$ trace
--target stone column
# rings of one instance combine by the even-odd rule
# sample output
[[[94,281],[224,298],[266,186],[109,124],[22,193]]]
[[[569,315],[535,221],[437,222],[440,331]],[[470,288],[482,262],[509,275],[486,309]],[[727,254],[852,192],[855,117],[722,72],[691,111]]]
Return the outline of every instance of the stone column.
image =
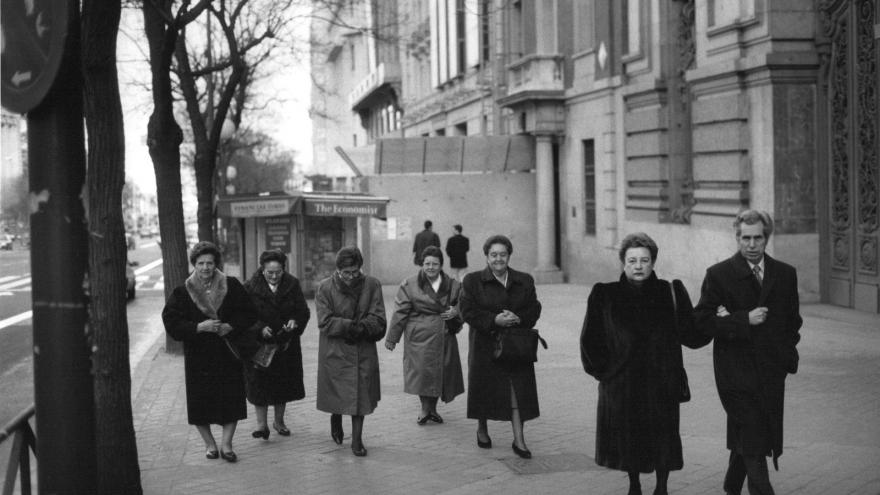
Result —
[[[554,193],[552,139],[552,135],[536,135],[536,161],[537,251],[537,265],[534,271],[534,276],[537,283],[562,283],[563,275],[560,269],[555,265],[556,240],[555,223],[554,219],[555,211],[554,205],[556,200]]]

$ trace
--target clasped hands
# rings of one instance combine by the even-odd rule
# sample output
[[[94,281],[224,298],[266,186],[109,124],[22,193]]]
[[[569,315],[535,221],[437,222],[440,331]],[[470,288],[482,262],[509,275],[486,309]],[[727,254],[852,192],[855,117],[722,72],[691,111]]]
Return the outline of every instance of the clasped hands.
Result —
[[[748,312],[749,324],[753,326],[759,325],[765,322],[769,311],[767,307],[758,307]],[[716,316],[721,317],[725,317],[730,315],[729,311],[722,305],[719,305],[716,311]]]
[[[221,337],[226,335],[233,330],[233,327],[229,324],[216,319],[208,319],[197,324],[197,332],[203,332],[214,333]]]
[[[496,315],[494,321],[496,326],[505,327],[510,327],[517,326],[521,324],[521,320],[516,314],[506,309],[500,313]]]

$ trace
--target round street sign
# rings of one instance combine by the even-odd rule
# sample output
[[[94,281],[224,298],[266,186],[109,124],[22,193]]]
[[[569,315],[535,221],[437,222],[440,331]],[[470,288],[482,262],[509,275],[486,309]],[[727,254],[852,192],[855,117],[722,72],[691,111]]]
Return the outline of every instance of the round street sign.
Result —
[[[39,104],[49,90],[55,78],[62,58],[67,31],[68,1],[40,0],[1,0],[0,5],[0,24],[2,24],[2,61],[0,61],[0,81],[2,81],[2,106],[14,112],[25,113]]]

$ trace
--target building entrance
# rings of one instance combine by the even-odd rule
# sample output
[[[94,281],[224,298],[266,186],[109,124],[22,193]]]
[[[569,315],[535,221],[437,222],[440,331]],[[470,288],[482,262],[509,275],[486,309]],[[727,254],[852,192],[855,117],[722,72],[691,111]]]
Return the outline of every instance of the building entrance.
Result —
[[[824,71],[825,128],[824,157],[826,162],[828,199],[822,251],[825,258],[823,274],[827,300],[834,304],[872,312],[880,312],[880,273],[878,269],[878,246],[880,242],[880,211],[877,206],[880,189],[880,154],[878,148],[880,121],[878,114],[878,97],[880,56],[876,31],[880,18],[877,13],[878,3],[874,0],[845,0],[825,3],[823,26],[829,53]]]

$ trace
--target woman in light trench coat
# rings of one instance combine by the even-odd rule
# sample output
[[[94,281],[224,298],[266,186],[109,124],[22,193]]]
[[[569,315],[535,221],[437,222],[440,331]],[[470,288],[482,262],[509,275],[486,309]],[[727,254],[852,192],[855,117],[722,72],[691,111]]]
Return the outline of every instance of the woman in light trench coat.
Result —
[[[403,362],[404,372],[404,392],[420,396],[421,412],[416,423],[423,426],[429,421],[444,423],[436,408],[438,398],[447,403],[465,391],[456,334],[460,331],[463,323],[457,307],[461,289],[460,283],[449,277],[442,271],[443,255],[439,247],[429,246],[420,254],[424,264],[418,274],[407,279],[401,283],[395,301],[395,309],[385,344],[386,349],[393,351],[403,335],[405,339]]]
[[[379,281],[362,273],[363,256],[357,247],[345,247],[340,250],[336,259],[337,271],[329,278],[322,281],[316,293],[315,302],[318,319],[319,335],[317,391],[317,409],[331,414],[331,436],[337,444],[342,444],[343,438],[341,415],[350,415],[352,427],[351,449],[356,456],[366,456],[367,451],[362,442],[364,416],[372,413],[380,399],[380,386],[379,365],[376,342],[384,337],[386,332],[386,318],[381,285]]]

